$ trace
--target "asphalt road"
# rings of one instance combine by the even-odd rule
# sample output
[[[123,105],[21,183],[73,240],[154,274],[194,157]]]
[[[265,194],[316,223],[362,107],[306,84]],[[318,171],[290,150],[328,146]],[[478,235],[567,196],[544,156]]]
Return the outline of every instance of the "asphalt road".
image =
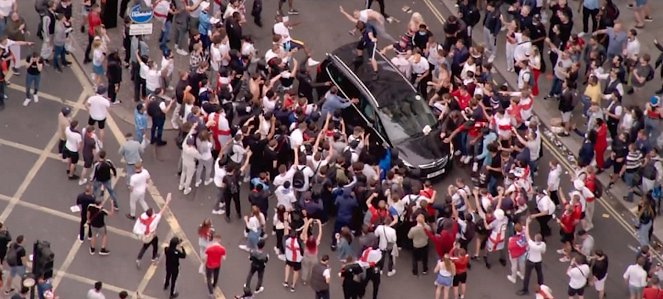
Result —
[[[42,91],[53,96],[42,95],[41,101],[26,108],[20,105],[24,98],[22,90],[24,76],[13,77],[6,109],[0,113],[0,156],[7,158],[0,160],[0,182],[0,207],[3,211],[0,217],[14,235],[25,234],[27,245],[37,240],[49,240],[56,255],[56,266],[59,270],[56,280],[57,292],[62,298],[80,298],[96,279],[106,283],[106,295],[112,299],[119,290],[127,290],[133,294],[138,291],[146,298],[166,298],[167,294],[161,290],[164,274],[163,262],[148,268],[146,261],[141,269],[135,269],[134,260],[140,244],[129,233],[133,223],[122,216],[127,211],[128,193],[121,178],[116,190],[120,199],[121,212],[108,221],[111,227],[108,247],[112,253],[108,257],[90,256],[87,252],[87,243],[81,245],[75,238],[78,229],[77,216],[68,211],[83,188],[66,179],[62,170],[65,166],[54,154],[56,119],[63,98],[70,104],[79,103],[90,90],[80,69],[75,67],[60,74],[48,68],[42,76]],[[151,206],[161,205],[167,192],[173,192],[172,213],[160,226],[159,235],[163,243],[173,233],[186,235],[197,252],[196,226],[209,215],[217,191],[211,186],[198,188],[186,197],[177,191],[176,165],[179,153],[172,144],[155,152],[151,147],[145,154],[145,166],[152,174],[155,184],[148,201]],[[338,13],[338,2],[316,0],[307,2],[294,1],[301,14],[292,18],[303,23],[292,31],[293,37],[307,42],[312,48],[317,59],[324,53],[353,40],[346,32],[352,25]],[[608,293],[621,297],[625,292],[621,275],[626,266],[632,262],[634,253],[627,247],[637,245],[628,219],[620,218],[620,212],[607,205],[598,204],[596,214],[596,227],[592,232],[596,239],[596,248],[602,248],[610,258],[611,263],[607,286]],[[228,225],[220,216],[212,216],[215,226],[221,234],[229,255],[222,268],[220,287],[227,298],[239,293],[248,270],[247,254],[236,247],[242,243],[242,225],[236,220]],[[410,254],[404,251],[397,263],[395,277],[384,277],[380,290],[380,298],[431,298],[433,294],[433,275],[414,277],[410,274]],[[477,263],[470,271],[467,298],[514,298],[517,287],[509,284],[505,277],[506,269],[498,265],[489,270]],[[258,296],[277,298],[312,298],[313,291],[300,285],[294,295],[282,288],[283,263],[273,257],[265,276],[266,292]],[[558,262],[554,250],[560,245],[555,238],[550,238],[544,265],[545,283],[551,287],[557,297],[563,297],[568,280],[564,274],[567,265]],[[205,298],[206,292],[202,276],[197,273],[198,260],[192,251],[190,257],[183,263],[178,285],[182,298]],[[435,35],[441,35],[441,27],[434,23],[436,19],[423,2],[388,1],[387,12],[403,22],[387,26],[392,35],[402,32],[409,15],[400,10],[404,4],[420,12],[433,28]],[[104,145],[112,160],[119,164],[117,152],[121,133],[132,129],[124,122],[110,122]],[[245,30],[254,36],[260,49],[266,49],[270,29],[248,25]],[[438,192],[444,192],[452,177],[469,178],[467,170],[456,164],[453,173],[436,185]],[[542,167],[536,183],[545,184],[546,165],[549,159],[566,160],[547,148],[541,163]],[[31,4],[20,2],[20,11],[34,29],[36,17]],[[333,278],[332,298],[341,298],[340,280]],[[265,3],[265,21],[271,18],[269,12],[276,12],[276,3]],[[362,1],[341,1],[347,10],[361,7]],[[327,225],[321,253],[328,253],[329,230]],[[87,113],[81,110],[76,116],[80,123],[86,121]],[[273,248],[274,238],[267,240],[267,248]],[[334,273],[339,269],[339,262],[332,262]],[[173,132],[168,132],[167,140],[174,140]],[[595,294],[589,290],[587,298],[595,298]],[[248,211],[248,202],[244,202],[243,210]],[[444,15],[449,14],[440,7]]]

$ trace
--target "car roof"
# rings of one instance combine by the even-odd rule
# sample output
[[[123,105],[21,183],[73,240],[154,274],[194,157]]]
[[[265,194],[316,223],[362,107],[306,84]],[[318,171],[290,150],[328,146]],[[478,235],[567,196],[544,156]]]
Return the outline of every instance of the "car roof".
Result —
[[[417,93],[416,89],[410,84],[395,66],[390,62],[388,58],[378,52],[374,53],[378,66],[378,80],[373,80],[374,74],[370,63],[366,61],[357,68],[354,67],[354,62],[356,55],[354,51],[357,43],[350,43],[336,49],[330,54],[337,58],[349,68],[362,82],[366,88],[372,95],[378,106],[388,106],[405,97],[414,97]]]

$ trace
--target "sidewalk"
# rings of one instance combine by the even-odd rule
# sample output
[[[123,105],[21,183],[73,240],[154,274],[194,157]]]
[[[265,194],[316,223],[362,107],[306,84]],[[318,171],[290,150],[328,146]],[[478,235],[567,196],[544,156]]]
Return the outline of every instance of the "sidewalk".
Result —
[[[576,164],[576,158],[583,141],[581,137],[573,133],[568,137],[558,137],[549,130],[552,118],[559,118],[558,101],[554,100],[543,100],[543,96],[550,90],[551,82],[547,77],[542,75],[539,79],[540,94],[535,101],[534,108],[535,113],[545,126],[543,130],[544,140],[550,148],[553,155],[559,158],[560,162],[571,166]],[[637,206],[637,198],[633,204],[622,200],[627,192],[627,187],[621,179],[610,189],[604,188],[604,194],[602,198],[607,201],[610,206],[618,211],[627,222],[634,219]],[[641,44],[641,54],[648,53],[652,56],[652,64],[660,52],[653,44],[653,39],[662,38],[663,34],[655,34],[656,27],[663,23],[663,19],[656,19],[652,23],[647,23],[646,28],[638,31],[638,38]],[[516,86],[517,75],[506,71],[506,60],[504,50],[505,39],[502,33],[498,39],[498,53],[493,65],[498,73],[494,76],[498,83],[507,83],[511,86]],[[655,91],[660,88],[660,83],[663,78],[659,78],[659,71],[655,70],[656,77],[639,92],[632,95],[626,95],[622,101],[624,107],[633,106],[644,107],[644,104]],[[627,1],[618,1],[620,12],[620,18],[627,31],[634,25],[632,10],[627,7]],[[569,1],[569,6],[574,9],[574,32],[580,32],[582,27],[581,14],[576,10],[578,1]],[[659,240],[663,240],[663,221],[654,221],[654,235]],[[650,1],[652,16],[656,17],[655,11],[663,10],[663,1]],[[473,36],[476,42],[482,42],[483,28],[479,23],[474,29]],[[573,119],[580,129],[585,122],[580,113],[581,107],[577,107]],[[597,177],[604,187],[609,184],[609,174],[613,171],[606,171]],[[449,11],[456,12],[455,0],[436,0],[444,4]],[[548,69],[551,70],[548,54],[542,53],[547,61]],[[584,92],[584,86],[579,86],[578,91]]]

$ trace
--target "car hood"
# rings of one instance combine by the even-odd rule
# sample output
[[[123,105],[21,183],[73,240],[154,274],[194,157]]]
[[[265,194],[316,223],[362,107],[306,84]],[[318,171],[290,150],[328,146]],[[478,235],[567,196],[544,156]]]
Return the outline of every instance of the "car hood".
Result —
[[[394,146],[399,150],[399,158],[414,166],[418,167],[424,165],[433,163],[449,155],[449,146],[441,141],[439,137],[439,132],[433,131],[428,135],[424,135],[408,139]]]

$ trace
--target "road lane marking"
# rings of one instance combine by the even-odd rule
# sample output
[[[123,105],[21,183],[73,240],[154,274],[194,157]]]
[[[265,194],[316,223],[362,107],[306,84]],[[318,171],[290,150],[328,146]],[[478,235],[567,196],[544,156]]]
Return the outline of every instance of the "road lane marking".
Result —
[[[34,179],[37,173],[43,165],[51,152],[50,151],[56,144],[59,140],[58,132],[56,131],[51,138],[37,160],[30,169],[27,174],[8,204],[0,215],[0,222],[5,222],[27,189]],[[77,103],[82,103],[85,99],[85,93],[83,93],[78,97]],[[72,113],[72,119],[81,110],[74,106]]]
[[[34,154],[39,155],[41,155],[45,150],[34,147],[20,143],[0,138],[0,145],[3,145],[7,146],[24,151]],[[56,159],[60,161],[62,161],[62,159],[60,155],[50,152],[50,149],[48,149],[48,158]]]
[[[75,257],[83,243],[78,241],[77,237],[71,248],[67,254],[63,263],[59,271],[60,272],[66,273],[69,268],[73,262]],[[58,287],[62,280],[63,276],[61,275],[57,275],[53,278],[52,283],[53,289],[57,290]]]
[[[174,235],[183,240],[182,245],[188,253],[190,252],[189,256],[195,257],[195,259],[189,259],[195,266],[199,266],[203,261],[197,250],[193,247],[191,242],[181,227],[172,210],[169,209],[164,212],[163,218],[170,227]],[[126,140],[123,133],[115,121],[112,115],[109,114],[106,121],[107,129],[109,129],[120,145],[124,143]],[[81,85],[87,88],[87,86],[91,86],[89,79],[81,69],[79,64],[74,63],[71,68]],[[165,205],[165,200],[157,188],[154,184],[149,184],[147,190],[159,208]],[[225,299],[225,296],[218,286],[215,290],[215,297],[219,299]]]
[[[56,210],[32,203],[25,201],[18,201],[17,205],[36,211],[45,213],[49,215],[53,216],[76,223],[80,223],[80,217]],[[107,225],[107,231],[111,232],[120,236],[136,239],[135,235],[131,232],[115,227]],[[12,197],[0,193],[0,200],[8,202],[12,200]]]
[[[137,288],[137,293],[143,293],[156,272],[157,266],[158,268],[158,263],[150,263],[150,265],[146,271]],[[173,231],[171,230],[159,245],[159,251],[162,252],[164,251],[160,249],[167,247],[169,243],[171,238],[175,236]],[[164,254],[161,254],[161,258],[165,259]]]

